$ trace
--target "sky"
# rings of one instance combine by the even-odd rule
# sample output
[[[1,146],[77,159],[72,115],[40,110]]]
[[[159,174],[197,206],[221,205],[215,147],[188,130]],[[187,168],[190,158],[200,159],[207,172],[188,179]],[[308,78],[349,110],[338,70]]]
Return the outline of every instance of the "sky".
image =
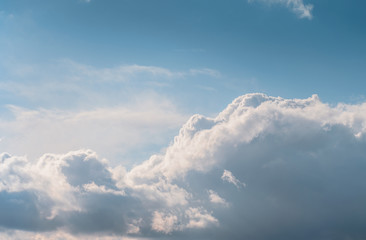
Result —
[[[0,234],[2,239],[269,239],[365,239],[366,209],[366,180],[363,173],[366,169],[366,30],[365,1],[359,0],[182,0],[1,0],[0,7]]]

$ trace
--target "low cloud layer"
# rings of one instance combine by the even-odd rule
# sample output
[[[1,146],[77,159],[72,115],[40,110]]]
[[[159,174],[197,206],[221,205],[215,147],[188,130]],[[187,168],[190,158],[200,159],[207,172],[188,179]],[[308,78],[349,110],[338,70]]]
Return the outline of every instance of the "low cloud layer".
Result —
[[[184,125],[164,154],[152,156],[147,160],[128,171],[122,166],[111,167],[107,160],[101,159],[92,150],[82,150],[61,154],[47,154],[35,161],[6,153],[0,155],[0,204],[1,208],[0,227],[4,238],[20,238],[26,236],[53,239],[96,238],[201,239],[251,239],[255,240],[278,239],[288,240],[293,239],[366,239],[366,210],[365,206],[366,194],[366,103],[358,105],[340,104],[334,107],[322,103],[316,95],[306,99],[285,99],[258,94],[249,94],[237,98],[214,119],[195,114]]]

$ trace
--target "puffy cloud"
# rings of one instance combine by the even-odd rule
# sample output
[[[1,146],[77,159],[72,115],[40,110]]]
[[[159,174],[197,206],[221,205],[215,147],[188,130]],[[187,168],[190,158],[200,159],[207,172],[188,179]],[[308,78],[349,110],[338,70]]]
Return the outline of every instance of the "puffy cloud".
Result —
[[[204,210],[197,208],[192,208],[192,207],[186,210],[186,214],[189,218],[189,221],[187,225],[185,226],[188,228],[204,228],[211,224],[217,224],[218,222],[218,220],[205,210]]]
[[[249,0],[249,2],[258,1],[270,4],[280,4],[284,5],[288,8],[293,12],[297,14],[300,18],[305,18],[312,19],[312,17],[313,17],[311,12],[313,8],[313,5],[311,4],[305,4],[303,0]]]
[[[156,211],[155,211],[153,215],[152,225],[152,229],[159,232],[169,233],[173,231],[174,230],[178,230],[180,229],[178,225],[177,227],[178,220],[177,216],[176,216],[172,214],[166,214]]]
[[[123,233],[128,231],[129,225],[134,222],[128,220],[127,214],[133,214],[134,210],[129,210],[126,206],[135,206],[134,209],[138,209],[138,201],[129,196],[125,196],[124,192],[115,187],[114,181],[106,163],[98,159],[95,153],[89,150],[80,150],[63,155],[47,154],[43,156],[36,162],[32,162],[22,157],[15,157],[8,154],[1,154],[0,180],[2,188],[0,194],[0,204],[3,208],[0,220],[0,225],[5,228],[35,231],[54,231],[61,227],[72,233],[86,233],[102,231]]]
[[[166,238],[175,239],[249,239],[257,240],[274,239],[365,239],[366,210],[364,206],[366,199],[366,146],[366,103],[357,105],[340,104],[333,107],[321,102],[316,95],[306,99],[286,99],[258,94],[247,94],[236,99],[215,118],[193,115],[182,128],[172,143],[163,154],[155,155],[128,171],[122,166],[112,167],[90,150],[82,150],[62,155],[48,154],[33,162],[24,157],[16,157],[5,153],[1,154],[0,177],[0,206],[4,209],[0,218],[0,227],[19,235],[28,230],[44,236],[51,233],[64,234],[65,238],[87,238],[91,236],[112,237],[121,236],[133,238],[144,237],[154,239]]]
[[[155,211],[153,215],[152,226],[152,230],[159,232],[162,232],[166,234],[170,234],[174,231],[183,231],[186,229],[201,229],[213,224],[218,224],[218,220],[209,213],[205,209],[201,208],[196,208],[190,207],[180,214],[179,211],[177,216],[173,213],[166,213]]]
[[[207,231],[201,231],[206,234],[215,233],[217,238],[241,239],[245,237],[253,239],[270,239],[274,236],[283,239],[322,239],[328,237],[340,239],[348,235],[351,239],[366,235],[361,227],[357,227],[357,231],[337,220],[346,218],[357,226],[362,226],[365,221],[362,201],[366,200],[364,177],[360,170],[366,168],[365,149],[366,104],[356,105],[339,104],[336,108],[322,103],[316,95],[306,99],[283,99],[279,97],[270,97],[263,94],[247,94],[236,99],[214,119],[198,115],[193,116],[182,128],[179,134],[164,155],[153,156],[147,161],[128,172],[124,179],[131,187],[169,185],[185,190],[188,194],[182,194],[181,200],[170,206],[159,206],[160,210],[170,211],[164,218],[187,226],[187,222],[191,222],[193,227],[195,220],[186,220],[182,213],[188,209],[201,209],[217,220],[217,225],[207,225]],[[169,231],[187,233],[187,228],[173,224]],[[227,182],[244,187],[243,179],[248,185],[240,190],[228,187]],[[222,204],[213,204],[225,201],[229,206]],[[195,236],[202,236],[195,232],[189,232]]]

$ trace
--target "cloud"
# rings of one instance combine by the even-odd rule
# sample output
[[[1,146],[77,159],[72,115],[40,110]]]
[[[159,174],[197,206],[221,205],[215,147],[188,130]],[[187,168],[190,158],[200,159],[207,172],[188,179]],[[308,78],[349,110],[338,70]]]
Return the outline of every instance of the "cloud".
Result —
[[[91,148],[111,160],[124,155],[133,154],[130,152],[147,147],[152,147],[165,144],[174,133],[178,131],[179,127],[188,117],[178,111],[174,105],[165,98],[150,94],[137,97],[138,101],[127,104],[110,107],[103,107],[84,110],[31,109],[27,109],[14,106],[7,106],[11,113],[11,117],[4,119],[0,119],[0,129],[2,136],[1,147],[14,154],[27,155],[31,158],[37,158],[46,152],[61,153],[77,148]]]
[[[32,162],[24,158],[11,156],[7,154],[1,155],[2,163],[0,167],[1,190],[0,201],[3,208],[0,224],[4,228],[37,231],[55,231],[60,227],[65,228],[70,233],[76,234],[81,233],[108,232],[123,233],[127,231],[133,221],[129,222],[127,216],[137,210],[138,201],[126,195],[114,186],[114,181],[106,163],[99,159],[94,152],[87,150],[81,150],[62,155],[46,154],[36,162]],[[133,207],[134,210],[127,210],[126,206]]]
[[[213,69],[207,68],[190,69],[181,71],[176,71],[161,67],[155,66],[139,65],[135,64],[127,65],[121,65],[110,67],[98,68],[90,65],[79,63],[69,59],[62,59],[46,65],[18,64],[9,64],[5,66],[10,75],[17,77],[31,76],[34,75],[40,78],[49,80],[57,80],[62,76],[62,80],[74,82],[80,81],[87,82],[125,82],[134,80],[142,77],[152,79],[157,76],[161,80],[166,79],[176,79],[199,75],[206,75],[212,77],[220,77],[221,73],[218,71]],[[55,76],[55,72],[59,74],[59,76]]]
[[[270,4],[280,4],[285,6],[295,13],[301,18],[303,18],[312,19],[313,15],[312,14],[313,5],[311,4],[305,4],[303,0],[249,0],[249,2],[258,1]]]
[[[366,212],[364,205],[366,198],[365,172],[366,168],[366,103],[355,105],[340,104],[333,107],[321,102],[317,95],[304,99],[286,99],[258,94],[247,94],[236,99],[214,118],[208,118],[201,115],[193,115],[182,127],[178,135],[164,153],[156,155],[127,171],[123,166],[112,166],[89,149],[60,154],[47,154],[35,161],[3,153],[0,158],[0,202],[3,210],[0,219],[0,226],[4,231],[17,236],[30,233],[46,236],[52,234],[80,239],[118,237],[158,239],[251,239],[256,240],[279,239],[366,239],[366,232],[364,228]],[[247,186],[239,189],[229,185],[242,186],[244,179]]]
[[[225,206],[226,206],[230,205],[226,202],[226,200],[220,197],[215,191],[211,190],[208,191],[209,195],[210,202],[217,204],[221,204]]]
[[[169,233],[173,231],[174,230],[178,230],[181,229],[177,226],[178,220],[177,216],[176,216],[172,214],[166,214],[156,211],[155,211],[153,215],[152,225],[152,229],[158,232]]]
[[[155,66],[133,65],[122,65],[106,67],[97,67],[72,61],[72,60],[65,59],[44,64],[23,64],[9,61],[3,64],[4,80],[0,82],[0,91],[3,92],[3,102],[23,106],[30,106],[48,108],[75,109],[96,107],[113,106],[118,102],[128,102],[142,96],[146,99],[146,95],[153,94],[168,95],[173,92],[176,98],[181,97],[180,93],[184,84],[191,83],[193,87],[204,86],[208,87],[215,83],[212,79],[216,80],[222,77],[219,71],[208,68],[195,68],[183,70],[174,70]],[[169,91],[163,91],[169,88]]]
[[[232,172],[229,171],[225,169],[221,177],[222,180],[233,184],[234,185],[238,188],[245,187],[246,185],[246,184],[239,181],[232,173]]]
[[[78,63],[70,60],[64,60],[60,62],[60,63],[63,68],[69,69],[69,71],[75,73],[70,76],[75,80],[83,79],[87,79],[97,81],[126,81],[132,79],[137,75],[141,75],[148,74],[153,76],[157,76],[167,78],[179,78],[189,74],[184,72],[174,72],[168,69],[160,67],[153,66],[133,65],[123,65],[115,67],[109,68],[96,68],[92,66],[87,65]],[[205,74],[207,72],[202,72]]]
[[[206,228],[208,225],[213,224],[217,224],[218,222],[218,220],[205,210],[204,210],[197,208],[192,208],[192,207],[187,210],[186,209],[186,214],[190,219],[187,225],[185,226],[188,228],[198,228],[198,229],[202,228]]]

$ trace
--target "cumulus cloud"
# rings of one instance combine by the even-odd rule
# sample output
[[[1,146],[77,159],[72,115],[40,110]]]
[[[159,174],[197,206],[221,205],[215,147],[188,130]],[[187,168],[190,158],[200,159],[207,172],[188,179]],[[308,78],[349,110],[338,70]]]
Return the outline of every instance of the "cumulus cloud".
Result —
[[[116,187],[110,170],[105,161],[99,159],[95,153],[89,150],[81,150],[62,155],[46,154],[37,161],[33,162],[21,157],[11,156],[5,153],[1,155],[0,176],[1,185],[0,200],[3,209],[0,224],[3,228],[37,231],[55,231],[59,228],[63,228],[67,232],[75,234],[100,232],[121,233],[127,232],[134,221],[129,219],[128,215],[133,216],[138,209],[139,201],[132,198]],[[135,206],[130,211],[127,207]]]
[[[280,4],[285,6],[290,9],[290,10],[296,14],[301,18],[313,19],[312,18],[312,13],[313,5],[311,4],[305,4],[303,0],[249,0],[249,2],[257,1],[266,3],[271,4]]]
[[[156,211],[155,211],[153,215],[152,225],[152,229],[159,232],[168,233],[172,232],[174,230],[178,230],[180,229],[178,225],[177,227],[178,221],[178,217],[172,214],[166,214]]]
[[[214,118],[195,115],[190,118],[164,153],[156,155],[127,171],[122,165],[113,167],[90,150],[83,150],[62,154],[47,154],[35,161],[5,153],[1,154],[0,177],[0,202],[3,210],[0,219],[0,225],[8,235],[37,234],[44,236],[51,234],[72,238],[109,237],[189,239],[249,239],[258,240],[275,239],[366,239],[365,222],[366,178],[364,173],[366,169],[366,103],[355,105],[340,104],[334,107],[325,104],[315,95],[307,99],[286,99],[258,94],[247,94],[236,99]]]

